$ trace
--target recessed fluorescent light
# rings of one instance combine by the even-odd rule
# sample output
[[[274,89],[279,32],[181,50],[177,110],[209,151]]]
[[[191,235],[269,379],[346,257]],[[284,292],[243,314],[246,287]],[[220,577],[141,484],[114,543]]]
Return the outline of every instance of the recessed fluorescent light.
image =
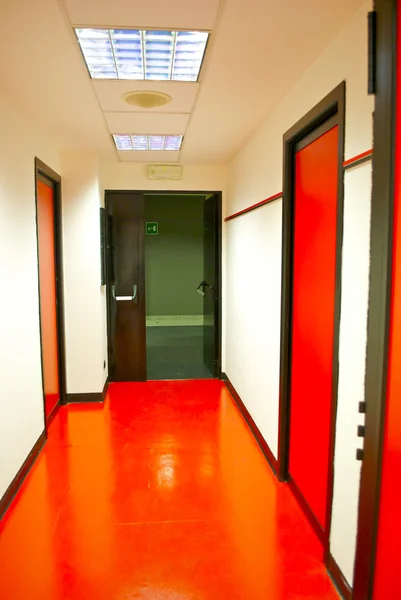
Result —
[[[179,151],[182,143],[183,135],[129,135],[113,134],[113,137],[117,150],[122,151],[131,150],[141,150],[148,151],[146,150],[165,151]]]
[[[92,78],[110,79],[151,80],[197,81],[203,58],[209,34],[205,32],[189,31],[170,31],[109,29],[76,28],[75,31],[90,74]]]

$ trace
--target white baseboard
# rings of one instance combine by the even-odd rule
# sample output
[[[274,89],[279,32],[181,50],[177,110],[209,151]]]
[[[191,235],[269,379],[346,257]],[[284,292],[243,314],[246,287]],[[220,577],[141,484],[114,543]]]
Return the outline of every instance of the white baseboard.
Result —
[[[161,316],[146,316],[146,327],[159,326],[203,326],[203,315],[163,315]]]

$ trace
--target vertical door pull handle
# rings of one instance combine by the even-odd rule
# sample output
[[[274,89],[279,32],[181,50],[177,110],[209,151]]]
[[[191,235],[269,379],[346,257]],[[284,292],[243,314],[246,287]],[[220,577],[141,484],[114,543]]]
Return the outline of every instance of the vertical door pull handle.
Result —
[[[112,287],[112,295],[114,299],[118,302],[123,301],[131,301],[137,303],[137,286],[135,283],[133,286],[133,292],[132,296],[116,296],[115,291],[115,284],[113,284]]]

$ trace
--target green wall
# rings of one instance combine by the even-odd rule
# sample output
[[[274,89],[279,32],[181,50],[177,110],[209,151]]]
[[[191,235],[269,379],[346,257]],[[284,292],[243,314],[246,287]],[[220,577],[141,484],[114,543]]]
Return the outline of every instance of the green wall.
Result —
[[[199,315],[203,313],[203,299],[195,290],[203,278],[203,204],[206,196],[153,196],[145,195],[145,221],[150,222],[155,221],[159,222],[159,236],[145,236],[146,311],[148,316],[157,315]]]

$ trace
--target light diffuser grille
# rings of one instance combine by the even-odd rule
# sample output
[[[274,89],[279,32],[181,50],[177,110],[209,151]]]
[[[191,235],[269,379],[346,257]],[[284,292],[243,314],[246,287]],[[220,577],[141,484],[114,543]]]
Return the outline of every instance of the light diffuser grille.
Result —
[[[155,80],[160,81],[167,80],[196,82],[198,78],[209,34],[205,32],[140,30],[77,28],[75,31],[90,74],[92,78],[140,80]]]
[[[183,137],[183,135],[143,135],[113,134],[114,140],[117,150],[121,151],[132,150],[138,150],[169,151],[176,151],[180,150]]]

